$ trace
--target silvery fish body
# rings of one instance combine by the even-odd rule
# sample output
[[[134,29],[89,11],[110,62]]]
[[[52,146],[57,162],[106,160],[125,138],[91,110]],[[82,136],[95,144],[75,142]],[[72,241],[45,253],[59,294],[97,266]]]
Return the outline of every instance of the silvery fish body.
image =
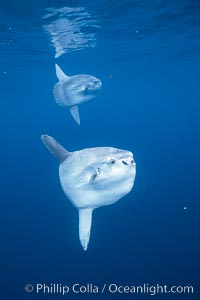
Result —
[[[128,151],[123,150],[110,147],[98,147],[96,148],[90,148],[72,152],[70,157],[60,164],[59,173],[61,185],[66,195],[76,207],[81,209],[89,207],[93,209],[106,205],[109,205],[114,203],[131,191],[134,182],[135,170],[135,165],[132,153]]]
[[[78,151],[69,152],[59,144],[51,137],[43,134],[42,138],[43,142],[48,149],[60,162],[59,171],[60,182],[64,192],[67,197],[79,211],[79,239],[84,250],[87,250],[90,237],[90,233],[92,221],[92,214],[93,210],[99,207],[112,204],[116,202],[130,192],[134,184],[136,172],[136,166],[132,152],[111,147],[103,147],[89,148]]]
[[[85,103],[91,100],[96,97],[99,91],[101,90],[102,84],[101,80],[93,76],[81,74],[82,75],[67,76],[61,69],[57,64],[56,67],[56,74],[59,81],[55,84],[53,92],[56,103],[64,107],[69,107],[71,113],[76,122],[80,125],[80,119],[78,109],[78,105]]]

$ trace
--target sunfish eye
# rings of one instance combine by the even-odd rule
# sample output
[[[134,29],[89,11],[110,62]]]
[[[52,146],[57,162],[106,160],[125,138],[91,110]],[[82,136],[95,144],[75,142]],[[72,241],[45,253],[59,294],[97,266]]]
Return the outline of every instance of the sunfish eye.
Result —
[[[112,164],[116,163],[115,162],[115,160],[113,159],[109,162]]]
[[[100,80],[94,80],[93,82],[94,86],[101,87],[101,85],[102,85]]]
[[[122,162],[124,165],[128,165],[128,163],[126,161],[122,160]]]
[[[101,175],[100,174],[102,173],[101,168],[98,167],[97,170],[97,174]]]

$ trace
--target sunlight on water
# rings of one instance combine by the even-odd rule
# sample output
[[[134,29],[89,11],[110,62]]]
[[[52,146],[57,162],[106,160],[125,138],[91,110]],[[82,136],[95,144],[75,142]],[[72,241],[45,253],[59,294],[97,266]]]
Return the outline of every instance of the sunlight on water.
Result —
[[[43,18],[47,23],[43,26],[44,31],[50,35],[51,42],[55,49],[55,58],[59,57],[65,53],[90,47],[96,47],[96,30],[101,27],[98,25],[98,21],[94,20],[90,14],[82,7],[74,8],[66,7],[57,9],[53,8],[46,8],[47,13],[45,14]]]

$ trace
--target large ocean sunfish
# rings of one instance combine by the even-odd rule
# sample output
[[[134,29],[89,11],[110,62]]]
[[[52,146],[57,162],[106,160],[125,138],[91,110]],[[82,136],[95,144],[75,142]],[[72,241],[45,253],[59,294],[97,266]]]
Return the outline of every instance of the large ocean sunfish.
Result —
[[[65,107],[69,107],[71,113],[75,121],[80,125],[80,120],[78,108],[78,105],[89,101],[95,97],[101,89],[102,85],[101,80],[93,76],[89,75],[80,75],[68,76],[62,71],[60,67],[56,64],[55,66],[56,70],[56,74],[59,81],[55,85],[53,90],[55,101],[60,105]]]
[[[136,172],[136,165],[132,153],[128,151],[110,147],[87,148],[79,151],[69,152],[54,139],[47,135],[42,135],[41,139],[47,148],[60,162],[59,171],[60,182],[64,192],[67,197],[78,210],[79,214],[79,239],[84,250],[87,250],[88,244],[89,243],[92,220],[92,214],[93,210],[99,207],[112,204],[116,202],[121,198],[130,192],[134,184]]]

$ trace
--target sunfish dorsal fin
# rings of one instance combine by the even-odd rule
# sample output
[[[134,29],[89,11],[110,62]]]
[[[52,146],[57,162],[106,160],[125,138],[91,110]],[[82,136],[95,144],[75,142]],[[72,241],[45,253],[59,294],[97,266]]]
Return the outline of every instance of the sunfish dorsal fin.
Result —
[[[83,209],[79,209],[79,238],[82,246],[85,251],[86,251],[89,243],[90,237],[91,228],[92,222],[92,211],[94,211],[90,208],[85,208]]]
[[[61,164],[63,162],[69,157],[70,153],[71,152],[69,152],[53,138],[50,136],[46,135],[42,135],[41,138],[43,142],[46,147],[54,157],[58,159]]]
[[[55,65],[56,71],[56,75],[59,81],[61,81],[65,79],[68,79],[70,77],[66,75],[56,63]]]
[[[72,115],[74,119],[78,124],[79,126],[80,124],[80,120],[78,107],[79,106],[75,105],[73,106],[72,106],[69,108]]]

